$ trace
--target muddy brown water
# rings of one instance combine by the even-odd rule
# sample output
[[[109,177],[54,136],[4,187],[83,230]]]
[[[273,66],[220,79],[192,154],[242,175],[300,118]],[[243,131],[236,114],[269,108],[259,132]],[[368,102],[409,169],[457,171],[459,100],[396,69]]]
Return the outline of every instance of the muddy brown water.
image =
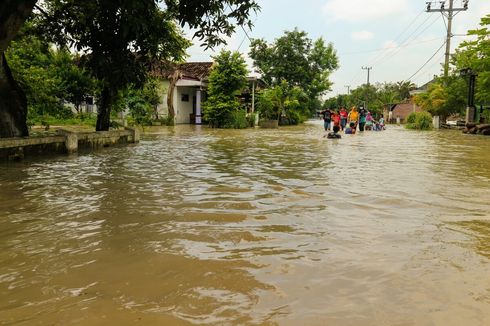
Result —
[[[274,130],[212,130],[202,127],[184,126],[148,130],[138,146],[110,148],[85,155],[53,158],[0,165],[0,324],[11,325],[442,325],[490,325],[490,138],[464,135],[456,131],[415,132],[393,127],[383,132],[368,132],[335,140],[324,140],[320,121],[301,126]]]

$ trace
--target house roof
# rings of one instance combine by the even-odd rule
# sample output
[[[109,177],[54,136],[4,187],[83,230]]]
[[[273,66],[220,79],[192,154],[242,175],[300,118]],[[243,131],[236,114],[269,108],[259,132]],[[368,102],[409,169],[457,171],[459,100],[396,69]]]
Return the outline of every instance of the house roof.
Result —
[[[436,77],[434,77],[434,78],[421,86],[415,89],[410,91],[410,95],[416,95],[427,92],[429,85],[434,83],[436,81]]]
[[[156,77],[168,78],[173,75],[176,70],[179,70],[181,74],[181,78],[185,79],[196,80],[207,80],[208,76],[214,62],[187,62],[185,63],[160,63],[152,64],[151,70],[151,74]]]
[[[401,104],[396,104],[392,109],[392,114],[393,118],[399,117],[403,119],[407,117],[410,113],[414,112],[414,105],[415,107],[415,112],[421,112],[422,110],[420,107],[415,104],[409,103],[399,103]]]

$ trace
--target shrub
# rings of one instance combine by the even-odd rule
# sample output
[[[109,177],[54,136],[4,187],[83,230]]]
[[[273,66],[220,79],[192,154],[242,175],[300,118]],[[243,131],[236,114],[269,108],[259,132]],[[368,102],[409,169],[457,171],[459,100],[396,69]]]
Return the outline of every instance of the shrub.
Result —
[[[246,78],[247,72],[245,60],[238,52],[223,51],[215,57],[215,63],[209,75],[208,94],[208,98],[203,104],[203,119],[209,122],[210,126],[219,128],[224,127],[233,128],[242,126],[243,120],[246,123],[245,111],[240,110],[240,104],[237,97],[248,83]]]
[[[257,115],[257,113],[251,113],[247,115],[247,119],[248,125],[249,127],[253,127],[255,126],[255,122]]]
[[[413,112],[407,117],[407,124],[414,124],[416,120],[417,115],[415,114],[417,113]]]
[[[224,126],[227,128],[242,129],[246,128],[250,125],[249,124],[247,120],[246,113],[244,110],[237,110],[239,111],[234,111],[229,114],[228,117],[227,121]]]
[[[407,121],[406,128],[410,129],[423,130],[428,130],[432,129],[432,117],[430,113],[423,111],[425,112],[416,112],[412,113],[408,116]]]
[[[162,117],[159,119],[162,124],[162,125],[169,126],[175,126],[175,119],[171,116],[165,116],[167,117]]]

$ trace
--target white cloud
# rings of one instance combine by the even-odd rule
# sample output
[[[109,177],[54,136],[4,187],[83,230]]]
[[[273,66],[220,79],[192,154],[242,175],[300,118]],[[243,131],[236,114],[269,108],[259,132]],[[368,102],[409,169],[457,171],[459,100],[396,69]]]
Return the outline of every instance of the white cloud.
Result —
[[[360,40],[362,41],[367,40],[371,40],[374,38],[374,34],[372,32],[366,31],[360,31],[358,32],[352,32],[351,35],[352,39],[355,40]]]
[[[400,14],[407,11],[409,7],[409,0],[328,0],[323,7],[323,13],[336,20],[342,20],[354,22],[355,21],[367,21],[384,17],[391,15]]]

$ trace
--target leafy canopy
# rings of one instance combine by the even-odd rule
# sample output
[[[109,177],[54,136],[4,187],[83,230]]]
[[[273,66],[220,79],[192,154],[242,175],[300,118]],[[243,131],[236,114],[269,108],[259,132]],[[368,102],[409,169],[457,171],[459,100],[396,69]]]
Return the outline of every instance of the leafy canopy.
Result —
[[[263,39],[256,39],[252,41],[249,55],[253,60],[254,67],[258,68],[261,73],[264,80],[271,85],[279,85],[285,80],[291,87],[296,86],[301,88],[308,96],[312,100],[329,90],[332,84],[329,79],[330,74],[338,68],[338,59],[332,43],[326,44],[322,37],[313,42],[307,35],[306,32],[295,29],[292,31],[286,31],[283,36],[277,39],[273,43],[269,44]]]
[[[209,122],[212,127],[226,127],[232,124],[233,116],[233,112],[240,110],[240,103],[237,97],[247,84],[247,70],[245,61],[240,53],[222,50],[218,55],[214,57],[215,63],[210,73],[207,92],[208,98],[203,105],[203,109],[204,119]]]

